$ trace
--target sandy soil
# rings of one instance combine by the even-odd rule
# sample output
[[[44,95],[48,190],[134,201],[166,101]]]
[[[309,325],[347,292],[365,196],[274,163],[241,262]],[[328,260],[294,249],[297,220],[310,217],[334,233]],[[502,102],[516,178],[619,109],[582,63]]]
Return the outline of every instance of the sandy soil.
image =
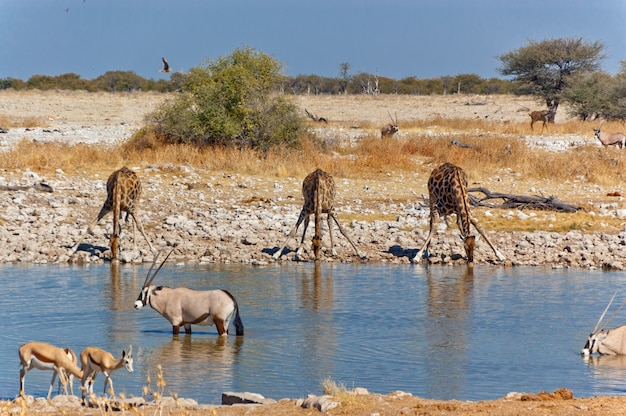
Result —
[[[434,401],[421,399],[408,394],[394,393],[351,396],[345,394],[335,399],[342,403],[337,407],[326,412],[330,415],[439,415],[515,414],[515,415],[559,414],[559,415],[621,415],[626,412],[626,397],[573,398],[567,389],[553,393],[511,394],[509,397],[486,402]],[[86,93],[0,91],[0,128],[23,124],[26,119],[35,120],[35,124],[49,128],[125,126],[131,133],[114,130],[111,137],[102,137],[101,140],[116,141],[125,138],[119,135],[132,134],[132,129],[141,126],[143,115],[167,97],[159,94],[88,94]],[[457,118],[492,118],[499,121],[524,122],[528,120],[528,110],[540,108],[540,104],[528,97],[448,96],[448,97],[298,97],[298,104],[333,121],[347,124],[366,119],[365,128],[377,129],[380,125],[388,122],[388,113],[397,114],[399,122],[445,115],[452,111]],[[296,400],[286,399],[267,406],[204,407],[192,410],[172,410],[171,414],[228,415],[310,415],[319,411],[297,407]],[[103,414],[97,409],[70,409],[31,406],[29,413],[42,415],[85,414],[86,415]],[[9,414],[13,412],[20,413],[19,406],[11,402],[0,402],[0,413]],[[159,409],[141,410],[151,414]],[[0,136],[9,145],[8,140]]]

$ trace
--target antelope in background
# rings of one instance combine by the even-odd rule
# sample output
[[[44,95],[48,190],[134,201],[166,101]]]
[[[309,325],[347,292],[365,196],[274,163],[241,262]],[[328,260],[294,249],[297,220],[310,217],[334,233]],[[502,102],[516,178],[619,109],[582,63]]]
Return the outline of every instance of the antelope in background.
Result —
[[[24,384],[26,373],[34,368],[41,370],[52,370],[53,373],[47,398],[49,401],[52,390],[57,374],[64,389],[64,394],[68,395],[67,385],[69,380],[71,394],[73,395],[73,376],[82,378],[83,372],[77,367],[77,355],[69,348],[62,349],[46,343],[36,342],[28,342],[19,347],[18,352],[22,367],[20,371],[20,396],[25,397]]]
[[[626,135],[619,133],[615,133],[601,132],[600,128],[594,130],[594,137],[598,139],[602,144],[603,146],[616,145],[620,148],[626,147]]]
[[[621,305],[605,323],[601,326],[602,321],[606,313],[610,307],[617,293],[615,292],[589,336],[581,352],[582,357],[588,357],[596,352],[602,355],[626,355],[626,324],[607,331],[604,329],[623,307],[626,301]]]
[[[531,130],[534,130],[533,126],[535,122],[542,121],[542,134],[544,129],[548,127],[545,125],[549,122],[554,123],[554,117],[556,112],[553,108],[548,110],[536,111],[531,112],[529,115],[531,118]]]
[[[392,115],[388,112],[389,116],[391,120],[391,123],[381,128],[381,138],[386,138],[391,137],[400,130],[398,128],[397,116],[397,112],[395,122],[394,119],[390,116]]]
[[[220,336],[228,335],[230,321],[234,315],[234,322],[237,336],[244,336],[244,327],[239,314],[238,304],[233,295],[225,290],[198,291],[183,287],[172,288],[164,286],[152,286],[151,283],[172,252],[170,252],[151,277],[150,274],[156,262],[158,254],[155,258],[149,270],[139,295],[133,306],[138,310],[149,304],[152,308],[172,323],[172,330],[174,335],[179,334],[180,326],[184,327],[186,334],[191,334],[191,324],[207,326],[215,325]]]
[[[129,373],[133,373],[133,365],[132,346],[129,345],[128,352],[122,351],[122,357],[116,360],[112,354],[97,347],[88,346],[81,352],[80,357],[83,372],[82,379],[83,390],[82,395],[83,404],[85,401],[85,392],[93,396],[93,384],[96,376],[100,371],[105,378],[104,389],[104,395],[106,391],[107,384],[109,384],[111,396],[115,396],[112,381],[110,377],[110,372],[124,367]]]

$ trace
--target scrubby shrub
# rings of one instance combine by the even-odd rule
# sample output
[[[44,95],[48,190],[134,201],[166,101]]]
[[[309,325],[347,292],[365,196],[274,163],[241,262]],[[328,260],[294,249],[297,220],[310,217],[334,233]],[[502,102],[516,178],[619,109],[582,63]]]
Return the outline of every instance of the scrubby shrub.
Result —
[[[280,72],[282,65],[270,56],[249,48],[236,49],[231,55],[209,62],[206,66],[193,68],[183,82],[181,93],[167,101],[147,117],[148,124],[157,136],[169,143],[186,143],[200,146],[213,145],[230,145],[255,148],[266,150],[275,146],[296,147],[305,129],[304,120],[298,113],[296,106],[289,101],[288,97],[274,92],[276,85],[282,79]]]

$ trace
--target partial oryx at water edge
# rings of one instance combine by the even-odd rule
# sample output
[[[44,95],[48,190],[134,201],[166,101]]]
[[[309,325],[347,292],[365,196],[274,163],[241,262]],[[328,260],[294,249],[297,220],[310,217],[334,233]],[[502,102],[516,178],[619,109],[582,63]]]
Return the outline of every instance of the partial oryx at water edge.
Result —
[[[149,270],[139,295],[134,305],[135,309],[140,309],[148,304],[171,323],[173,334],[178,334],[181,326],[183,326],[186,334],[191,334],[191,325],[216,326],[219,336],[228,335],[229,324],[233,316],[237,336],[244,336],[244,327],[239,314],[238,304],[233,295],[225,290],[216,290],[200,291],[182,287],[173,288],[164,286],[155,286],[151,285],[158,272],[169,257],[171,251],[151,276],[152,270],[159,256],[155,256],[153,263]]]
[[[605,328],[626,303],[626,300],[603,325],[602,321],[613,301],[617,292],[615,292],[589,336],[581,352],[582,355],[586,357],[597,352],[602,355],[626,355],[626,324],[606,331]]]

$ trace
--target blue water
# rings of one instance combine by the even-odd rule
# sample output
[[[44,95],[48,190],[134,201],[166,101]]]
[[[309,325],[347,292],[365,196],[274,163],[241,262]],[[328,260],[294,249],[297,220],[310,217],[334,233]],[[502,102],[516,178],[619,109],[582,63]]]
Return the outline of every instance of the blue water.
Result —
[[[176,265],[170,262],[159,273],[154,284],[202,289],[227,289],[237,298],[246,332],[244,337],[219,338],[214,327],[194,327],[193,335],[172,336],[170,323],[149,307],[136,312],[133,308],[148,269],[148,265],[0,265],[0,312],[3,319],[0,344],[0,398],[14,398],[19,389],[18,346],[27,341],[41,341],[74,349],[77,353],[90,344],[106,349],[117,357],[132,343],[135,373],[130,374],[122,369],[111,373],[116,394],[140,396],[149,376],[151,389],[156,389],[157,365],[161,365],[168,392],[204,403],[219,403],[223,391],[250,391],[276,399],[322,393],[321,382],[327,378],[350,387],[364,387],[377,394],[400,390],[425,398],[471,400],[497,399],[512,391],[527,392],[569,387],[576,397],[623,394],[626,389],[626,360],[604,357],[586,362],[579,355],[585,340],[614,291],[624,286],[626,273],[597,271],[475,266],[471,275],[466,267],[435,267],[398,265],[290,264],[257,267],[237,265]],[[45,398],[52,373],[33,370],[26,377],[26,393]],[[609,327],[626,324],[624,313],[620,313]],[[93,391],[102,393],[104,379],[99,375]],[[618,292],[618,304],[626,297]]]

